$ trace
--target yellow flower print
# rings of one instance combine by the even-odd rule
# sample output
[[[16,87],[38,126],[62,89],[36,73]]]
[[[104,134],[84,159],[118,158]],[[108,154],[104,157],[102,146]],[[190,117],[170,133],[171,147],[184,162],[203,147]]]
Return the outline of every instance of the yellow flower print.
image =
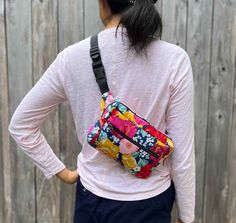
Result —
[[[137,165],[136,160],[130,155],[132,154],[123,154],[122,157],[122,161],[125,167],[129,168],[130,169],[134,169]]]
[[[157,144],[162,147],[165,146],[167,146],[159,140],[158,139]]]
[[[175,149],[174,148],[174,146],[173,141],[168,138],[166,138],[168,144],[171,150]]]
[[[132,122],[136,124],[136,122],[134,118],[133,113],[129,111],[125,112],[124,113],[125,118],[126,117]]]
[[[103,140],[98,143],[97,142],[97,147],[103,152],[110,157],[114,159],[117,159],[118,157],[119,151],[119,147],[113,144],[112,143],[111,141],[106,139],[105,141],[105,139]]]
[[[118,112],[116,116],[122,120],[128,120],[127,117],[125,117],[122,113]]]
[[[102,98],[101,101],[100,112],[102,113],[105,107],[105,102]]]

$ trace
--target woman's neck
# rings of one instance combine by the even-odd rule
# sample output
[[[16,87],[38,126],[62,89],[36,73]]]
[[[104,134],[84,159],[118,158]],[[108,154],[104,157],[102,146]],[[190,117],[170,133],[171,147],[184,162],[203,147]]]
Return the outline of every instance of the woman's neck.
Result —
[[[105,24],[105,29],[114,28],[112,27],[117,27],[120,21],[120,17],[118,16],[114,16],[108,20],[107,21],[106,26]]]

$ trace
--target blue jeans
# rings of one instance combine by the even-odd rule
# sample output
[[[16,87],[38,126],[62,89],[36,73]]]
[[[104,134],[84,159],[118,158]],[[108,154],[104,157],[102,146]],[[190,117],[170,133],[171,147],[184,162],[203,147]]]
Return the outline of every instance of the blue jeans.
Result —
[[[160,194],[151,198],[135,201],[121,201],[104,198],[98,196],[85,189],[81,183],[79,177],[76,187],[76,196],[74,214],[74,223],[140,223],[170,223],[171,219],[171,212],[173,204],[175,197],[175,191],[173,182],[171,182],[171,186],[167,190]]]

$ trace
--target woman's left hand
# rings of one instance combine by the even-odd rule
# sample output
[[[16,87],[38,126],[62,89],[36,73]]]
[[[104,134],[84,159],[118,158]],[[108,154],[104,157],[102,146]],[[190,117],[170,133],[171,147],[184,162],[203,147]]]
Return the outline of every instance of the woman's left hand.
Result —
[[[68,184],[73,184],[77,182],[79,175],[78,171],[76,170],[72,171],[66,168],[64,169],[55,175],[57,176],[64,182]]]

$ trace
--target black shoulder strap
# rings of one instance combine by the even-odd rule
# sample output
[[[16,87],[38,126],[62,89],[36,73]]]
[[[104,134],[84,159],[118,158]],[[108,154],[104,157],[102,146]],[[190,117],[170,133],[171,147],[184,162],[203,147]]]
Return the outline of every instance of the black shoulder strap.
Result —
[[[104,94],[104,93],[109,91],[109,89],[106,78],[105,71],[101,58],[100,52],[98,44],[98,35],[95,35],[91,37],[90,44],[90,56],[93,62],[92,65],[96,80],[99,86],[101,93]]]

